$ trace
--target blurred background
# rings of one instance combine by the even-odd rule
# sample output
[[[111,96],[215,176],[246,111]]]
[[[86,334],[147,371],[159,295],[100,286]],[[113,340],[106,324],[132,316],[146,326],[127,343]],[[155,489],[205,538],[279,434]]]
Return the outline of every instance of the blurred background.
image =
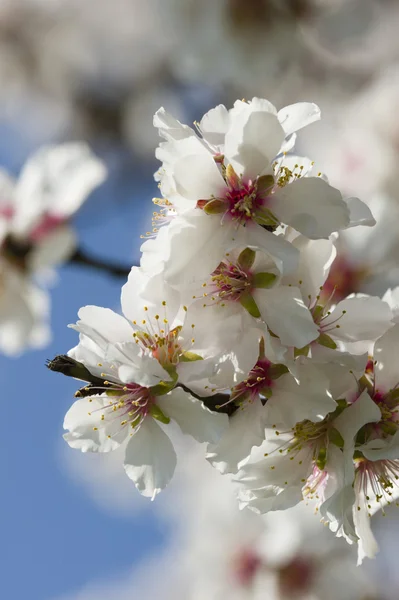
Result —
[[[399,0],[55,0],[0,0],[0,165],[16,177],[29,155],[43,144],[84,139],[108,167],[108,180],[91,195],[74,220],[80,246],[97,256],[129,266],[139,260],[140,235],[151,229],[152,197],[156,195],[154,150],[158,142],[151,116],[161,105],[188,124],[220,102],[230,107],[237,98],[266,97],[279,107],[303,100],[319,104],[323,119],[299,135],[298,152],[310,155],[344,194],[357,195],[370,204],[378,220],[375,229],[346,233],[338,239],[339,255],[330,278],[344,296],[357,290],[380,295],[399,284],[399,37]],[[0,458],[3,486],[0,501],[2,526],[1,597],[10,600],[134,600],[139,598],[169,600],[247,600],[291,598],[361,600],[399,599],[397,560],[399,517],[395,510],[376,517],[374,526],[381,548],[378,559],[356,569],[356,552],[322,528],[317,517],[301,508],[264,519],[237,510],[229,484],[204,462],[204,450],[178,439],[180,468],[169,489],[152,503],[140,496],[123,472],[120,456],[86,456],[72,450],[62,442],[62,422],[76,389],[75,382],[46,371],[45,360],[70,349],[77,341],[77,335],[65,326],[75,321],[78,309],[87,303],[119,309],[120,288],[125,280],[70,263],[62,266],[51,292],[51,341],[45,349],[29,351],[17,357],[0,356],[3,425]]]

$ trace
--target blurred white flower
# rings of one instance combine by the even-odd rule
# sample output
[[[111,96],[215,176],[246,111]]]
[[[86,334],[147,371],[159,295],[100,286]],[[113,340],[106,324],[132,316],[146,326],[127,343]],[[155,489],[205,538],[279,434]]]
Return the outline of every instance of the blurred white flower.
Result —
[[[103,182],[106,172],[102,162],[94,156],[86,145],[77,143],[42,148],[27,161],[18,180],[14,180],[4,171],[0,171],[0,246],[1,284],[0,303],[1,307],[0,328],[0,349],[7,354],[17,354],[28,347],[41,347],[48,343],[50,336],[49,322],[50,301],[46,292],[38,287],[37,279],[52,267],[68,259],[76,248],[77,240],[69,219],[80,207],[94,188]]]

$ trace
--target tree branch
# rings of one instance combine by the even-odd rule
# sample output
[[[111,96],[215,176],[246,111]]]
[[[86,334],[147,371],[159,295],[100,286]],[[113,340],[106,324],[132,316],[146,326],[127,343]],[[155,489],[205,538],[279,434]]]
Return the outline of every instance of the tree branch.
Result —
[[[93,268],[106,273],[112,276],[127,278],[132,268],[129,266],[118,264],[103,260],[92,256],[87,253],[81,248],[77,248],[73,255],[69,258],[69,264],[73,264]]]

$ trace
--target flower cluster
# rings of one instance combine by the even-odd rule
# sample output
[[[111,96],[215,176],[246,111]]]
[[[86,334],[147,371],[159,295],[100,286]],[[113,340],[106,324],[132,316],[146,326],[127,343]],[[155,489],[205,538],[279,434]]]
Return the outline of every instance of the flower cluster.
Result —
[[[61,145],[43,147],[27,161],[17,182],[5,170],[0,170],[0,286],[1,292],[0,351],[14,356],[27,347],[40,347],[46,344],[50,335],[48,320],[50,300],[46,291],[40,284],[40,279],[47,279],[53,267],[68,259],[77,247],[77,237],[69,222],[70,218],[80,207],[94,188],[101,184],[105,178],[106,171],[102,162],[92,154],[88,146],[83,143],[66,143]]]
[[[160,108],[153,121],[163,139],[155,154],[162,164],[156,174],[161,196],[155,199],[154,228],[143,244],[140,267],[133,267],[121,295],[123,316],[93,305],[81,309],[75,329],[79,332],[79,344],[68,355],[51,361],[49,367],[86,382],[64,420],[67,444],[82,451],[106,452],[125,444],[125,471],[142,494],[154,498],[172,479],[177,457],[171,441],[172,421],[198,441],[207,444],[207,459],[216,469],[235,478],[240,504],[261,513],[289,508],[304,499],[313,505],[333,532],[359,545],[359,558],[375,555],[376,546],[369,524],[369,515],[397,497],[399,471],[399,374],[396,369],[399,338],[394,291],[384,299],[357,293],[344,298],[326,281],[336,255],[336,234],[355,226],[370,227],[376,224],[369,208],[359,198],[344,199],[310,159],[293,154],[298,131],[321,118],[318,107],[310,103],[295,104],[278,111],[269,101],[256,98],[249,102],[238,100],[230,111],[221,105],[209,111],[194,128],[182,124]]]

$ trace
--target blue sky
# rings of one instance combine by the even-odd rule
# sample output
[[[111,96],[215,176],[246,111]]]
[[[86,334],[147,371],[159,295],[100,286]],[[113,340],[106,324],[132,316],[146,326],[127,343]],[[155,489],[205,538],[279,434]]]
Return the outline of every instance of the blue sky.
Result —
[[[82,268],[69,266],[61,269],[59,283],[52,291],[52,316],[53,342],[43,351],[30,352],[17,359],[0,358],[0,376],[2,392],[2,427],[0,462],[3,484],[0,505],[2,542],[1,581],[2,597],[8,600],[52,600],[78,589],[99,577],[104,578],[117,576],[149,556],[154,550],[162,548],[168,538],[167,526],[156,517],[156,505],[149,503],[144,512],[133,511],[136,491],[132,483],[132,515],[127,518],[116,511],[102,511],[82,486],[68,474],[60,455],[63,417],[73,399],[78,382],[48,371],[45,367],[45,360],[66,351],[77,343],[77,333],[67,328],[67,324],[76,321],[77,310],[86,303],[115,308],[119,306],[120,287],[124,282]],[[157,190],[151,176],[156,163],[146,166],[129,162],[117,173],[111,173],[110,181],[94,194],[77,219],[77,226],[83,245],[99,256],[127,263],[137,260],[141,233],[148,231],[153,206],[150,200]],[[8,135],[9,145],[0,144],[0,163],[17,171],[26,152]]]

